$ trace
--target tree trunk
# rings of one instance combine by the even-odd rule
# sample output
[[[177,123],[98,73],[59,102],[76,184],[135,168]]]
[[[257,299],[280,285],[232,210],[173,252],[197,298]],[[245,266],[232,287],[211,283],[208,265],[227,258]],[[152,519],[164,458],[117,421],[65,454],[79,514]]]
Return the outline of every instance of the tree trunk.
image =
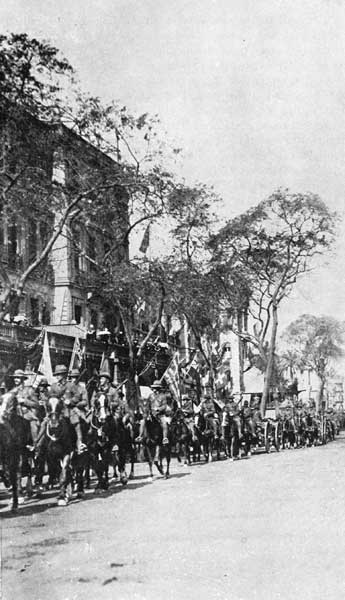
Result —
[[[127,399],[129,407],[135,410],[138,406],[138,385],[136,373],[135,359],[134,356],[130,356],[129,359],[128,380],[127,385]]]
[[[267,361],[267,365],[265,375],[264,386],[260,409],[262,417],[264,417],[267,403],[269,396],[270,389],[274,366],[274,359],[275,353],[276,339],[278,324],[278,319],[277,306],[274,302],[272,312],[272,326],[270,342]]]

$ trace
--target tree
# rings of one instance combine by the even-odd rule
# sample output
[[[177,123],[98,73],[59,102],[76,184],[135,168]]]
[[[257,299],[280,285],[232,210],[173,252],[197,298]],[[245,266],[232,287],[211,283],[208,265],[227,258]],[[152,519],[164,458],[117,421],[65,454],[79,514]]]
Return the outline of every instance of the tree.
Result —
[[[95,280],[95,291],[101,280],[103,293],[106,297],[108,302],[119,313],[129,352],[129,378],[130,396],[136,404],[137,381],[139,368],[145,349],[159,334],[164,310],[175,316],[182,316],[186,314],[188,302],[191,298],[186,290],[191,290],[191,279],[193,275],[190,267],[193,259],[201,251],[208,228],[213,220],[213,216],[210,207],[217,198],[203,185],[191,187],[167,179],[164,198],[160,210],[144,219],[155,226],[164,227],[166,244],[165,248],[154,248],[143,257],[129,255],[126,261],[118,263],[110,253],[99,266]],[[138,324],[144,318],[147,324],[145,333],[138,340]],[[188,314],[194,309],[190,303]],[[198,310],[198,319],[202,318]]]
[[[0,84],[0,108],[1,112],[0,135],[0,165],[1,221],[15,228],[19,218],[25,225],[26,241],[29,246],[30,228],[26,225],[33,219],[38,227],[44,229],[35,253],[16,263],[15,277],[1,264],[0,270],[2,306],[0,312],[0,319],[17,304],[30,279],[36,275],[41,277],[43,268],[49,269],[49,259],[58,239],[66,236],[76,252],[83,253],[86,261],[93,261],[92,256],[87,256],[76,235],[78,223],[97,225],[99,232],[111,237],[101,261],[103,267],[119,260],[128,260],[129,239],[135,229],[146,224],[173,218],[177,227],[182,222],[188,203],[188,194],[184,184],[177,183],[165,166],[168,159],[165,145],[161,142],[157,131],[158,119],[147,114],[133,115],[125,107],[113,102],[105,106],[99,98],[80,92],[73,68],[50,43],[30,38],[25,34],[0,36],[0,62],[2,69]],[[180,150],[172,148],[171,154],[175,156]],[[201,198],[202,194],[197,191],[196,196]]]
[[[278,323],[278,309],[283,299],[287,297],[300,277],[315,267],[317,257],[330,249],[334,238],[336,217],[315,194],[293,194],[286,190],[279,190],[245,213],[229,221],[223,229],[211,239],[212,263],[229,305],[241,309],[240,297],[249,314],[251,325],[245,330],[239,331],[233,318],[232,329],[242,339],[251,343],[261,356],[265,369],[265,381],[262,399],[261,410],[264,414],[270,389],[273,370]]]
[[[288,350],[295,358],[295,364],[301,369],[310,369],[316,372],[321,382],[320,395],[320,401],[322,401],[326,382],[334,363],[344,356],[345,332],[345,324],[334,318],[335,317],[323,316],[317,317],[313,315],[303,314],[289,325],[283,334],[282,339]]]

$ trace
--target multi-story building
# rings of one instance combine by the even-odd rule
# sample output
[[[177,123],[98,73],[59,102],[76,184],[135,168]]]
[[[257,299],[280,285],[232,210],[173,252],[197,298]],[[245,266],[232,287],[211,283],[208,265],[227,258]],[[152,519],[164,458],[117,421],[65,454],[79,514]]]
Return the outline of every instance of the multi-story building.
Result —
[[[29,327],[46,327],[54,346],[59,336],[85,338],[91,324],[95,330],[110,328],[116,319],[113,313],[109,314],[100,294],[95,294],[90,285],[97,273],[97,267],[115,239],[128,228],[128,203],[126,194],[119,185],[111,185],[120,169],[116,162],[63,125],[47,124],[19,111],[10,115],[0,115],[0,142],[2,150],[0,169],[0,185],[7,199],[1,206],[0,237],[0,303],[4,298],[7,291],[11,287],[11,303],[3,319],[4,340],[0,340],[0,358],[7,363],[10,344],[15,345],[10,363],[19,358],[21,342],[25,331],[30,342],[37,332],[28,333]],[[76,202],[47,256],[40,260],[43,249],[60,223],[66,208],[85,192],[89,208],[86,212],[80,210],[80,202]],[[128,247],[122,242],[115,252],[115,259],[122,260],[128,255]],[[22,294],[17,295],[20,281],[39,259],[39,263],[24,281]],[[101,196],[104,213],[97,208]],[[65,348],[69,352],[72,341],[66,341]],[[19,338],[15,332],[16,325],[21,326]]]

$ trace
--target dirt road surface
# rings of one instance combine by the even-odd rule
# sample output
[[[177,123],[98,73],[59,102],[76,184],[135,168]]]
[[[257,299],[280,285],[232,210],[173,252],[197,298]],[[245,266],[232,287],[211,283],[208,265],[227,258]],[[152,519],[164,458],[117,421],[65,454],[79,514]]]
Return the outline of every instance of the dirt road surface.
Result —
[[[2,600],[183,600],[297,600],[342,600],[345,596],[345,438],[343,434],[337,441],[322,447],[258,455],[236,462],[223,461],[185,468],[172,461],[172,477],[167,481],[158,476],[151,482],[147,479],[147,465],[139,464],[136,478],[124,488],[115,484],[107,494],[98,497],[91,489],[83,501],[74,501],[66,508],[56,507],[56,493],[47,492],[43,500],[27,502],[15,517],[10,516],[4,491],[0,490]]]

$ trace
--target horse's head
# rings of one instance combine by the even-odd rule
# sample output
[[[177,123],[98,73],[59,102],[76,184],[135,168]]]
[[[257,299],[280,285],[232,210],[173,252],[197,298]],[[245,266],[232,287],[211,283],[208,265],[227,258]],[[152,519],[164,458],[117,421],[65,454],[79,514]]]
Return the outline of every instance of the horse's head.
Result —
[[[47,414],[49,422],[52,427],[57,427],[60,421],[62,415],[63,407],[63,403],[61,399],[54,396],[49,398],[47,405]]]
[[[94,403],[93,410],[93,415],[97,418],[100,423],[104,423],[108,416],[111,415],[111,408],[109,400],[107,394],[100,393],[96,398]]]

